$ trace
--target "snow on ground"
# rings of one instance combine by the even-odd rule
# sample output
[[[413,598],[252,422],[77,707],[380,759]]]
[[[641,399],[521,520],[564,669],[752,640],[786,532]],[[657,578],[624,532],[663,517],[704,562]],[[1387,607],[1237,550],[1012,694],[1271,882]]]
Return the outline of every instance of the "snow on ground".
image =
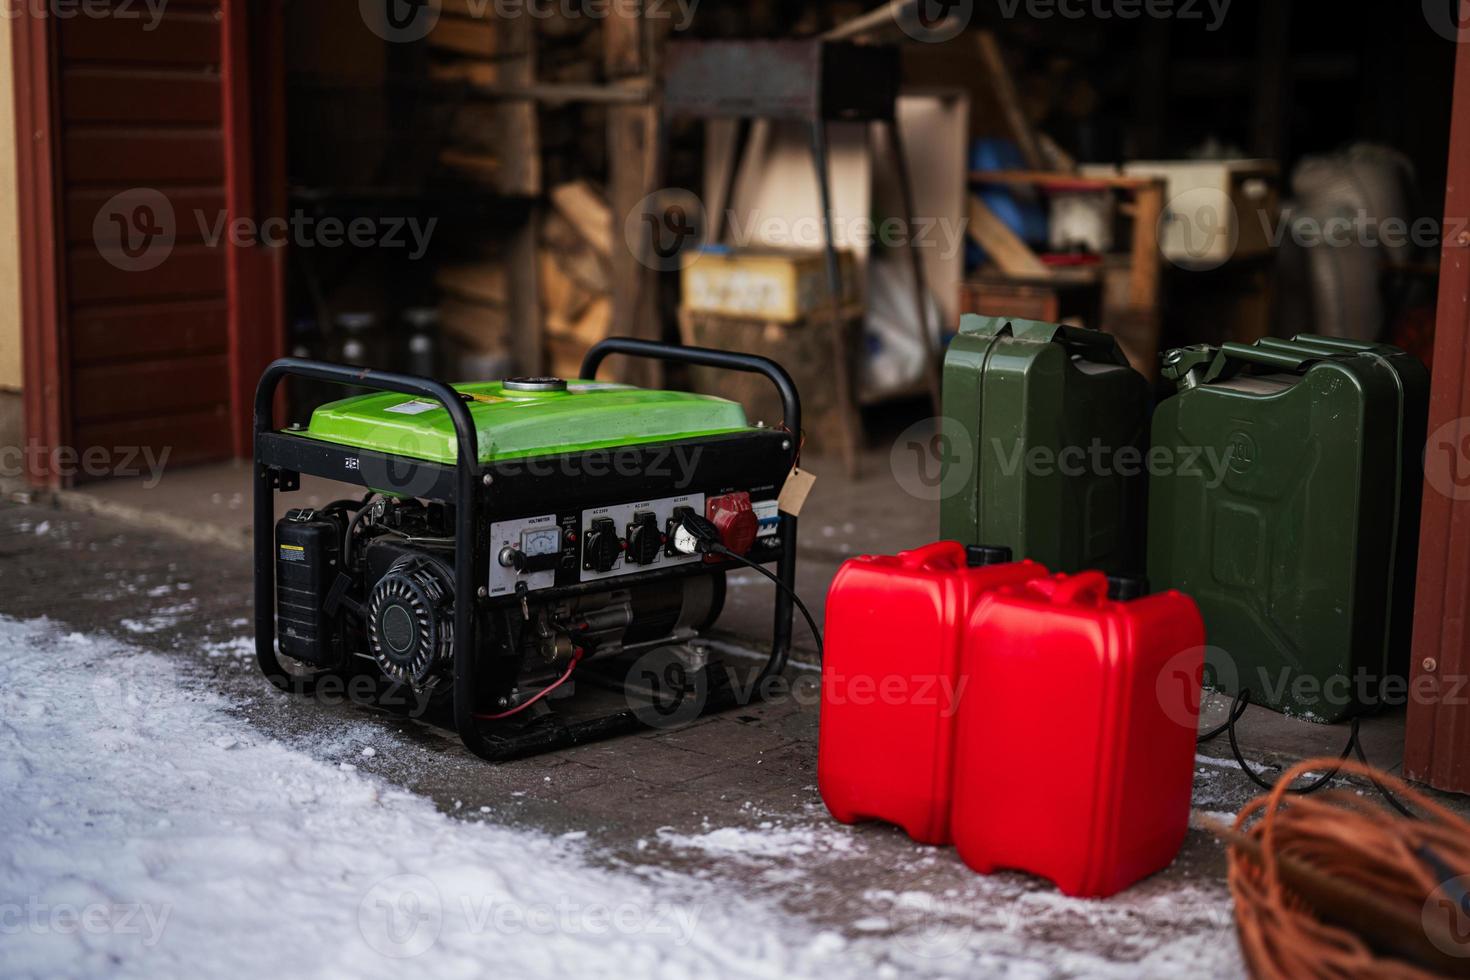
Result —
[[[50,623],[0,621],[0,976],[391,976],[476,977],[490,973],[521,977],[898,977],[922,973],[1024,977],[1071,975],[1129,977],[1239,971],[1237,958],[1203,937],[1164,943],[1137,963],[1111,963],[1082,952],[1063,955],[1025,935],[1031,917],[1128,921],[1163,895],[1138,906],[1072,902],[1054,895],[1032,898],[1030,908],[980,934],[941,925],[966,909],[926,909],[927,894],[870,895],[874,914],[853,921],[848,935],[806,925],[775,900],[720,881],[652,865],[630,872],[599,865],[592,841],[449,818],[421,797],[264,737],[194,676],[187,661],[145,653],[114,640],[66,633]],[[847,852],[830,834],[775,825],[750,832],[716,828],[696,836],[660,835],[660,844],[715,855],[757,857],[801,845],[811,861]],[[894,935],[894,912],[916,930]]]

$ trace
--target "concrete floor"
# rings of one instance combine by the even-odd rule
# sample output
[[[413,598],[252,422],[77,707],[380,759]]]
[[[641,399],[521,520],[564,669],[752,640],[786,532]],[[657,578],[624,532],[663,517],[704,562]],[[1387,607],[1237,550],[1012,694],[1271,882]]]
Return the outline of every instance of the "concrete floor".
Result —
[[[828,820],[815,787],[816,707],[797,698],[730,712],[683,729],[648,733],[510,764],[488,766],[468,756],[451,733],[427,723],[348,703],[302,702],[274,692],[257,676],[251,650],[248,470],[235,465],[169,472],[156,488],[114,483],[0,506],[0,614],[23,618],[48,616],[77,630],[109,634],[176,657],[182,674],[228,694],[260,731],[328,758],[338,758],[431,798],[454,817],[590,834],[610,865],[644,874],[661,867],[689,871],[772,901],[821,930],[845,936],[892,936],[910,974],[986,973],[987,956],[1033,964],[1037,975],[1165,976],[1187,971],[1238,974],[1222,850],[1206,832],[1193,830],[1175,866],[1108,903],[1058,903],[1048,884],[1020,875],[974,876],[949,851],[917,846],[900,833],[882,826],[841,827]],[[835,463],[807,461],[821,479],[802,519],[799,588],[820,620],[826,585],[842,561],[857,553],[891,553],[935,538],[938,506],[911,495],[913,459],[870,452],[860,480],[843,480]],[[1308,755],[1336,754],[1346,729],[1294,722],[1257,708],[1241,726],[1250,756],[1265,769]],[[1201,748],[1195,790],[1195,810],[1224,817],[1257,794],[1226,756],[1224,742]],[[769,629],[771,588],[753,575],[735,575],[721,632],[738,646],[758,651]],[[1368,754],[1379,766],[1398,767],[1402,718],[1385,716],[1364,726]],[[300,506],[337,497],[332,487],[310,483],[282,506]],[[814,647],[799,623],[796,676],[813,676]],[[729,844],[757,839],[776,846]]]
[[[938,507],[918,478],[919,461],[905,452],[868,451],[863,459],[859,478],[848,480],[836,460],[808,459],[807,466],[820,477],[800,523],[799,591],[820,622],[828,584],[843,560],[858,554],[889,554],[935,540],[938,534]],[[205,466],[167,469],[154,486],[142,480],[115,480],[64,492],[31,494],[15,484],[0,487],[13,498],[98,516],[202,544],[219,545],[242,554],[249,552],[251,528],[250,472],[248,464],[236,462]],[[1306,757],[1338,754],[1347,739],[1347,725],[1323,726],[1299,722],[1262,709],[1253,709],[1239,726],[1241,739],[1257,757],[1276,763]],[[734,640],[759,647],[769,632],[769,595],[754,573],[735,573],[731,579],[742,588],[733,589],[719,630]],[[1404,716],[1401,710],[1363,721],[1363,747],[1374,764],[1395,773],[1401,768]],[[301,506],[321,506],[347,493],[343,485],[307,477],[300,493],[277,496],[278,513]],[[797,621],[797,658],[812,661],[816,650],[804,625]],[[1212,725],[1224,719],[1229,706],[1222,699],[1208,698],[1204,705],[1205,721]],[[1202,748],[1206,754],[1228,757],[1229,747],[1224,739]]]

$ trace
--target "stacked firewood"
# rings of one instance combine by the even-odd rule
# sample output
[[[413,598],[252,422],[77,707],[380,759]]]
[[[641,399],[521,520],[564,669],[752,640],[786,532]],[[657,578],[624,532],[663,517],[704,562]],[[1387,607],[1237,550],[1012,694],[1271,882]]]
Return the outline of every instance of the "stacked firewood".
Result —
[[[612,318],[611,261],[615,230],[611,212],[601,193],[587,181],[576,181],[553,188],[550,197],[552,206],[543,222],[538,270],[546,328],[545,335],[553,375],[575,377],[586,349],[607,336]]]

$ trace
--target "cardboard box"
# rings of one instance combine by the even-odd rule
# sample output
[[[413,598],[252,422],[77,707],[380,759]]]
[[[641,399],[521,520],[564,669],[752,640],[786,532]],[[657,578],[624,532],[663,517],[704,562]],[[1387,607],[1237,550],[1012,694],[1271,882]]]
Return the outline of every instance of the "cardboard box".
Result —
[[[827,309],[830,303],[824,252],[769,249],[746,249],[726,251],[707,251],[682,271],[682,304],[690,312],[793,324]],[[855,302],[860,295],[859,273],[852,253],[839,252],[844,305]]]

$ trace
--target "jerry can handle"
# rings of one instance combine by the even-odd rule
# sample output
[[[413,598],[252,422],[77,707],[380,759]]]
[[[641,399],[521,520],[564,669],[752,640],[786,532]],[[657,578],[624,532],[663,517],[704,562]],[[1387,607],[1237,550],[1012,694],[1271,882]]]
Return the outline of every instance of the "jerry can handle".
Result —
[[[900,553],[898,557],[900,565],[907,570],[924,571],[946,571],[960,569],[966,567],[966,553],[964,547],[957,542],[943,541]]]
[[[1303,374],[1314,364],[1325,359],[1319,354],[1303,354],[1264,349],[1241,343],[1231,342],[1223,345],[1213,368],[1206,377],[1206,381],[1218,380],[1233,373],[1228,369],[1233,365],[1237,366],[1249,364],[1272,368],[1286,373]]]
[[[1256,342],[1255,347],[1259,349],[1290,354],[1300,354],[1303,349],[1299,344],[1307,342],[1300,339],[1286,340],[1279,338],[1264,338]]]
[[[1076,327],[1065,325],[1059,325],[1054,338],[1068,349],[1070,353],[1098,363],[1128,365],[1127,361],[1113,336],[1100,330]]]
[[[1105,574],[1094,570],[1069,576],[1061,576],[1050,579],[1040,579],[1027,583],[1027,587],[1057,605],[1100,605],[1107,600],[1109,593],[1109,580]]]
[[[1345,353],[1366,353],[1374,351],[1374,345],[1346,338],[1330,337],[1312,334],[1299,334],[1292,338],[1294,342],[1308,343],[1321,347],[1339,350]]]

